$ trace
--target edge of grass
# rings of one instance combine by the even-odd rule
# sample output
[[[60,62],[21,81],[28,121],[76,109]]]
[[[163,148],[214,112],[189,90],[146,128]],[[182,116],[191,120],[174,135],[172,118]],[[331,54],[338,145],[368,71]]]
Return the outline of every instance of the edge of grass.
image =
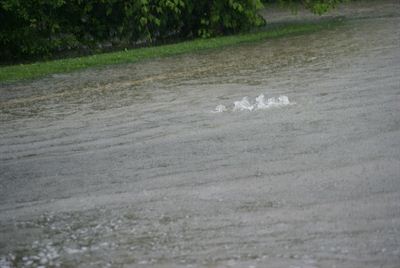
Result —
[[[176,55],[210,49],[215,49],[245,43],[261,41],[267,39],[293,35],[309,33],[336,26],[343,20],[333,19],[328,21],[289,24],[274,26],[270,26],[258,31],[249,33],[205,39],[198,39],[172,44],[159,46],[140,48],[109,53],[99,54],[81,57],[26,64],[15,65],[0,67],[0,82],[12,82],[22,80],[39,78],[47,75],[59,73],[65,73],[85,69],[91,67],[98,67],[115,64],[130,63],[134,63],[143,60]]]

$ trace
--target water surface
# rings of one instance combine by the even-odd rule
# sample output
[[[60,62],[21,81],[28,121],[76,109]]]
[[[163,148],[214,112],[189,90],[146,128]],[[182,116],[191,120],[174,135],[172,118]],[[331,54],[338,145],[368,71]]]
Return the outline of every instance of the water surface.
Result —
[[[400,10],[397,1],[385,1],[386,10],[376,0],[377,13],[366,12],[345,21],[344,25],[310,34],[267,40],[262,42],[142,62],[56,75],[33,81],[0,85],[0,266],[117,267],[334,267],[396,267],[400,261]],[[263,110],[212,112],[219,104],[232,108],[234,103],[246,96],[252,101],[262,93],[267,98],[285,95],[295,104]]]

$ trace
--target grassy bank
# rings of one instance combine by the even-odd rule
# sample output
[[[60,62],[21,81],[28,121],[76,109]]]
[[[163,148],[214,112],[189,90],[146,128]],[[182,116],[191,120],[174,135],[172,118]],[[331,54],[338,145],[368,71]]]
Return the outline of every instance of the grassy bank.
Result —
[[[135,49],[110,53],[100,54],[90,56],[50,61],[46,62],[39,62],[31,64],[25,64],[2,67],[0,69],[0,82],[9,81],[15,81],[25,79],[32,79],[51,74],[69,72],[84,69],[90,67],[98,67],[112,64],[129,63],[137,62],[142,60],[175,55],[209,49],[213,49],[249,42],[254,42],[267,39],[297,34],[309,33],[319,30],[333,27],[341,22],[336,20],[334,21],[325,21],[317,23],[309,23],[286,25],[279,26],[252,33],[206,39],[199,39],[168,45]]]

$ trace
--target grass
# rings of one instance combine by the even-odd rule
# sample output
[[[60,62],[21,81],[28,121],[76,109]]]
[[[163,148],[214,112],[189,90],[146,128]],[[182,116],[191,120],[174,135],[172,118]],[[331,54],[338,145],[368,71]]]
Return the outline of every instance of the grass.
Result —
[[[116,52],[100,54],[76,58],[73,58],[28,64],[24,64],[0,67],[0,82],[7,82],[29,79],[33,79],[56,73],[65,73],[85,69],[91,67],[99,67],[113,64],[132,63],[147,59],[163,57],[209,49],[215,49],[244,43],[261,41],[270,38],[280,37],[297,34],[302,34],[333,27],[341,22],[336,20],[332,21],[325,21],[317,23],[303,23],[299,24],[283,25],[251,33],[205,39],[198,39],[174,44],[159,46],[134,49]]]

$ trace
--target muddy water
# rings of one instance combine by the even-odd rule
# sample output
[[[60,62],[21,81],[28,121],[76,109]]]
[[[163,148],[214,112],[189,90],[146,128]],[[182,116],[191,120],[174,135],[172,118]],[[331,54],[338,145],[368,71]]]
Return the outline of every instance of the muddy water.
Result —
[[[0,85],[0,266],[54,267],[396,267],[400,262],[400,15],[397,1],[385,1],[387,8],[352,19],[334,29],[229,48],[69,74],[61,74],[34,81]],[[252,101],[261,94],[270,97],[287,96],[292,105],[252,111],[233,111],[233,104],[246,96]],[[228,111],[212,113],[217,105],[225,105]]]

